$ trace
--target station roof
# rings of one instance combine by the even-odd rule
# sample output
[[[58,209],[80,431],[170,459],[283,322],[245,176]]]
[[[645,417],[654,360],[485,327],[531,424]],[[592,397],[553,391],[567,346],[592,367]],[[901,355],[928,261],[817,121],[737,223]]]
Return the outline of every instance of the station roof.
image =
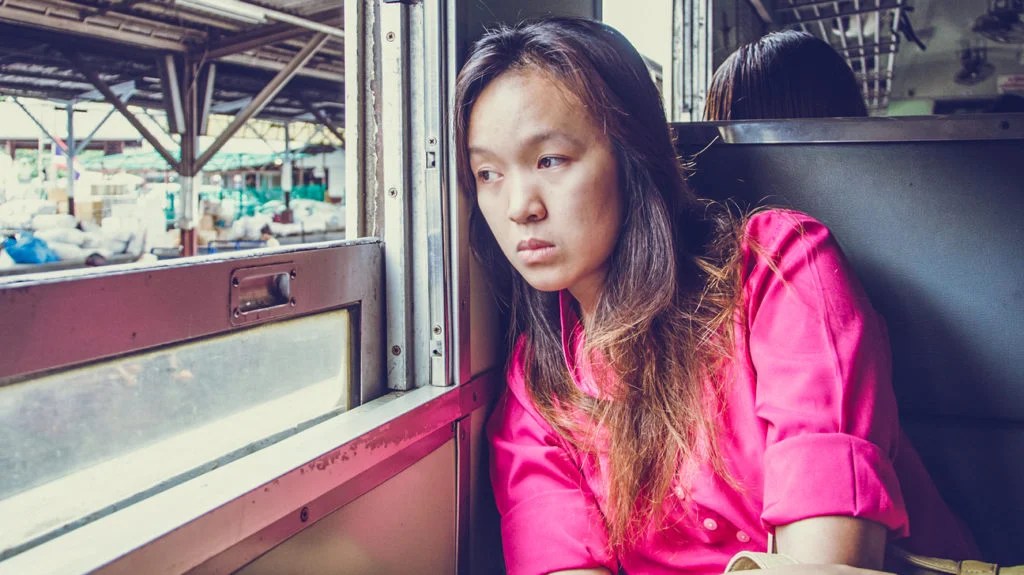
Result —
[[[179,73],[185,60],[216,63],[215,78],[209,97],[209,112],[231,114],[245,107],[304,47],[317,32],[309,27],[342,28],[342,0],[269,0],[245,3],[229,0],[0,0],[0,94],[62,101],[105,100],[83,69],[91,69],[130,105],[168,110],[172,98],[163,79]],[[343,125],[343,46],[339,31],[331,36],[258,113],[258,118],[326,123],[337,127]]]

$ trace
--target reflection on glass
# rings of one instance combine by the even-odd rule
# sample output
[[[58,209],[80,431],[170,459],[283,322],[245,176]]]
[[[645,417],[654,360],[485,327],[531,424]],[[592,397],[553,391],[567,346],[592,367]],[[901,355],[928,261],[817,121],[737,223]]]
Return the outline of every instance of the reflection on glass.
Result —
[[[1018,2],[986,0],[914,0],[910,2],[859,2],[847,0],[832,2],[785,0],[778,2],[737,2],[733,0],[713,0],[711,7],[711,62],[715,69],[738,48],[776,30],[802,30],[827,42],[845,59],[856,76],[871,115],[892,116],[968,113],[1004,113],[1024,111],[1024,61],[1021,57],[1021,43],[1024,38],[1024,13]],[[757,5],[765,6],[771,13],[759,14]],[[686,54],[696,60],[704,53]]]
[[[0,559],[19,545],[86,516],[164,487],[264,446],[349,407],[351,340],[349,312],[341,310],[315,316],[261,326],[227,335],[151,351],[46,376],[0,389],[0,516],[5,518],[0,534]]]

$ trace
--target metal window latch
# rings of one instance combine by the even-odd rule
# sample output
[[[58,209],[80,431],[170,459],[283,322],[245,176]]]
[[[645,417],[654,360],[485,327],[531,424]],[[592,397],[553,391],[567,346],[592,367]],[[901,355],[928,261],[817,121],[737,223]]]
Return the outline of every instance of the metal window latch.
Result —
[[[298,278],[297,266],[292,261],[274,264],[242,268],[232,271],[229,306],[230,321],[232,325],[244,325],[294,315],[300,311],[295,283]]]

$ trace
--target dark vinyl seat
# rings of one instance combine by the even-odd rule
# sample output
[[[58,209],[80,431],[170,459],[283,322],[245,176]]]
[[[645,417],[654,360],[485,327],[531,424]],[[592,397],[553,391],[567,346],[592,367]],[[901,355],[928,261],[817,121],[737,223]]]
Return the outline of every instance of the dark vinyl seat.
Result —
[[[987,559],[1005,564],[1024,564],[1024,197],[1020,168],[1024,165],[1024,114],[999,116],[813,120],[676,124],[677,145],[684,159],[700,151],[690,181],[701,196],[747,205],[769,204],[794,207],[819,218],[834,231],[875,305],[887,321],[894,354],[894,381],[904,428],[920,452],[947,501],[970,526]]]

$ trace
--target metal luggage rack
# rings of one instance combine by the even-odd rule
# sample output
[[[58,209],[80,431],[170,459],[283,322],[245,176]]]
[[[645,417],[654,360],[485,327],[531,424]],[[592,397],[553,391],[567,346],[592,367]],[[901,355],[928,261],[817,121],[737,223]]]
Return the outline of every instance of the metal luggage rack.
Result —
[[[795,26],[828,42],[847,60],[861,84],[862,91],[869,110],[884,110],[888,105],[892,86],[894,62],[900,43],[899,32],[909,25],[906,14],[908,10],[907,0],[783,0],[776,10],[779,21],[786,26]]]

